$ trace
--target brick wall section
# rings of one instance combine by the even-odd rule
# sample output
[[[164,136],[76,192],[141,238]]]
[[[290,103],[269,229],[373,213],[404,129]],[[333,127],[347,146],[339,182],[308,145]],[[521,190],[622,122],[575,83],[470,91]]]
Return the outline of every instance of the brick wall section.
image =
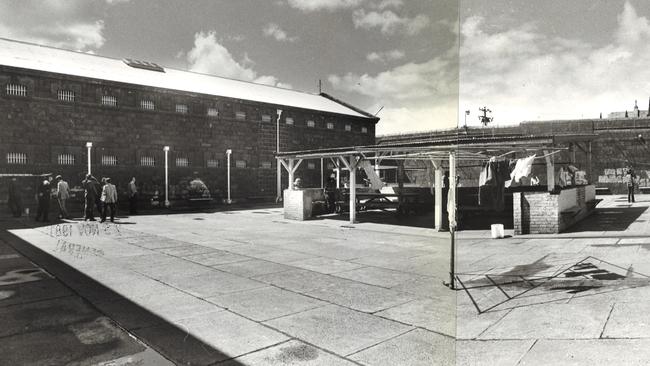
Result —
[[[281,151],[374,144],[375,119],[349,116],[228,98],[73,77],[0,66],[0,173],[49,173],[62,174],[72,186],[79,185],[86,171],[87,154],[85,144],[89,141],[93,142],[91,158],[94,176],[111,176],[120,192],[125,192],[128,181],[135,175],[145,195],[164,190],[164,159],[163,146],[170,145],[169,161],[170,197],[174,199],[185,195],[184,184],[195,176],[201,177],[215,197],[224,197],[226,190],[226,149],[232,149],[231,172],[232,199],[244,199],[254,196],[275,196],[276,176],[276,109],[284,110],[280,123]],[[309,170],[306,160],[295,175],[303,178],[305,186],[320,186],[320,161],[316,161],[316,169]],[[27,86],[27,97],[5,95],[6,83],[19,83]],[[26,165],[7,164],[6,153],[25,153],[29,159]],[[56,99],[59,88],[75,90],[76,102],[63,102]],[[71,166],[57,165],[58,154],[74,154],[75,164]],[[117,96],[117,107],[101,106],[101,95]],[[101,155],[116,156],[118,166],[101,166]],[[140,110],[140,99],[149,99],[155,102],[155,111]],[[155,158],[155,167],[140,166],[142,156]],[[189,114],[175,113],[176,103],[189,105]],[[188,158],[190,167],[175,167],[176,158]],[[206,116],[209,106],[219,109],[219,118]],[[206,167],[209,159],[219,160],[219,167]],[[246,112],[246,120],[236,120],[236,111]],[[286,116],[294,117],[294,126],[283,123]],[[246,168],[235,168],[236,160],[246,161]],[[6,199],[5,187],[0,187],[0,202]],[[271,116],[271,122],[262,122],[263,113]],[[333,131],[326,128],[326,122],[335,122]],[[316,127],[307,127],[307,120],[315,120]],[[352,124],[352,132],[344,131],[345,124]],[[361,127],[367,127],[368,133],[361,133]]]
[[[560,206],[559,202],[560,194],[545,192],[517,192],[513,193],[513,213],[514,231],[515,235],[530,234],[550,234],[562,232],[591,214],[593,210],[585,200],[585,186],[573,188],[577,190],[576,195],[577,207],[572,207],[570,212],[560,212]]]

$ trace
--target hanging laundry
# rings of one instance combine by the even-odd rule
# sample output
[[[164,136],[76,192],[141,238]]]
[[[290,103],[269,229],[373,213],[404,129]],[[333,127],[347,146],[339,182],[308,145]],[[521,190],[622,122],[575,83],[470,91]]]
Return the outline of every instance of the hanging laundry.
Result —
[[[526,177],[531,174],[532,170],[532,164],[535,158],[535,155],[531,155],[531,156],[517,160],[516,164],[514,168],[510,174],[511,182],[505,186],[508,187],[515,183],[520,183],[522,177]]]
[[[478,204],[482,207],[486,207],[498,211],[503,211],[504,207],[504,195],[505,183],[510,177],[510,160],[496,160],[496,158],[491,158],[482,169],[479,178]]]

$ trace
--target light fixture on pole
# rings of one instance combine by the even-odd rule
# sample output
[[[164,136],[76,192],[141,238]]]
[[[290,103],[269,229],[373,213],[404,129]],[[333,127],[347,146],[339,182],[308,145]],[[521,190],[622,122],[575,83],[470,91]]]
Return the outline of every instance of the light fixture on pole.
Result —
[[[168,146],[164,146],[163,150],[165,155],[165,203],[164,201],[165,207],[169,207],[170,206],[168,189],[169,184],[168,183],[168,153],[170,149],[170,147]]]
[[[469,116],[470,114],[470,110],[466,110],[465,113],[464,126],[467,127],[466,122],[468,114]]]
[[[231,158],[232,150],[227,148],[226,152],[227,156],[227,204],[232,204],[231,197],[230,174]]]
[[[91,154],[92,142],[88,142],[86,143],[87,151],[87,174],[91,175]]]

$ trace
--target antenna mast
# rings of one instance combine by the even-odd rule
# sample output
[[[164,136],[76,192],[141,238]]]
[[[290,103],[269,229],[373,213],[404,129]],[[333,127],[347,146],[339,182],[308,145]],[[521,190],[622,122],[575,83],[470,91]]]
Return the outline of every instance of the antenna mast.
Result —
[[[481,108],[479,108],[479,111],[483,112],[483,115],[479,115],[478,117],[481,124],[482,123],[486,128],[488,124],[493,121],[493,117],[488,117],[487,114],[488,112],[491,113],[493,112],[485,106]]]

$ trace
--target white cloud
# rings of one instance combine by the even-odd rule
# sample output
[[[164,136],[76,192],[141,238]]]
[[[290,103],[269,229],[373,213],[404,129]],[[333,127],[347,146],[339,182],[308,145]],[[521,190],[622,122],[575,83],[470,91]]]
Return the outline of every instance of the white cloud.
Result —
[[[191,71],[198,72],[263,84],[287,88],[291,88],[290,84],[281,83],[276,77],[264,75],[259,76],[257,72],[252,69],[254,62],[246,54],[241,62],[236,61],[228,49],[217,41],[215,32],[212,31],[207,33],[201,32],[195,34],[194,46],[187,54],[187,60]]]
[[[353,12],[353,21],[356,28],[362,28],[368,30],[375,28],[379,28],[383,34],[394,34],[400,32],[410,35],[415,35],[419,33],[430,24],[430,20],[426,15],[420,14],[412,18],[408,17],[402,17],[390,10],[385,10],[380,12],[376,11],[367,12],[363,9],[358,9]]]
[[[89,19],[96,10],[94,5],[82,0],[71,0],[67,1],[55,0],[43,1],[0,2],[0,37],[13,39],[63,48],[84,51],[95,50],[101,48],[106,40],[103,35],[104,25],[101,19]]]
[[[391,7],[395,8],[399,8],[403,6],[403,4],[404,4],[402,0],[381,0],[379,3],[373,4],[372,3],[372,7],[382,10]]]
[[[131,1],[129,0],[105,0],[107,4],[111,5],[121,3],[126,3]]]
[[[270,23],[265,26],[263,30],[263,34],[268,37],[272,37],[281,42],[294,42],[299,38],[294,36],[290,37],[285,31],[281,29],[279,25],[275,23]]]
[[[378,52],[372,52],[366,55],[366,59],[371,62],[375,62],[384,63],[391,61],[399,60],[405,57],[404,51],[399,50],[395,49],[390,51]]]
[[[511,29],[489,32],[482,17],[472,17],[465,20],[461,28],[462,44],[460,50],[460,111],[468,109],[475,115],[479,106],[487,105],[494,111],[495,123],[505,124],[538,119],[597,118],[601,112],[606,116],[608,112],[631,109],[634,99],[644,99],[649,93],[650,69],[646,68],[650,61],[650,26],[647,18],[638,15],[630,4],[626,3],[618,18],[618,25],[609,44],[596,46],[579,40],[545,35],[529,23]],[[472,123],[478,123],[478,118],[471,118]]]
[[[306,12],[311,12],[321,10],[326,10],[331,11],[355,7],[360,5],[366,0],[288,0],[288,3],[291,7],[299,9]]]
[[[360,95],[372,100],[366,110],[374,112],[383,106],[384,108],[379,115],[381,121],[378,126],[379,133],[396,133],[402,131],[427,130],[449,128],[456,125],[458,63],[454,52],[450,52],[421,63],[409,62],[379,73],[375,75],[350,73],[341,76],[337,75],[329,75],[328,81],[337,92]]]

